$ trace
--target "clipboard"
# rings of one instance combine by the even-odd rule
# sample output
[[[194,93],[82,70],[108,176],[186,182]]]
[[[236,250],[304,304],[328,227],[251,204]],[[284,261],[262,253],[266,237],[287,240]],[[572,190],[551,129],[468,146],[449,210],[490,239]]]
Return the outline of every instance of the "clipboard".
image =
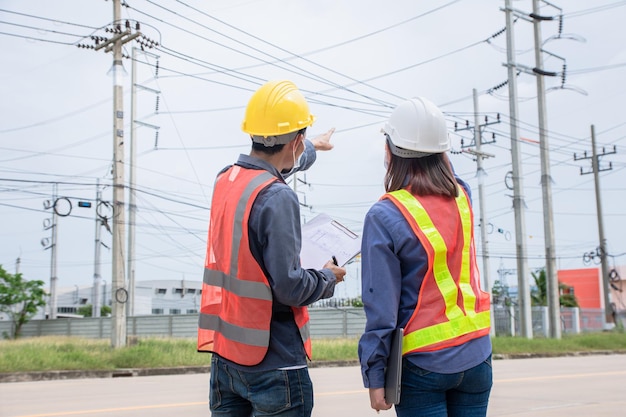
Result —
[[[401,390],[402,362],[402,348],[403,328],[396,328],[393,333],[391,347],[385,372],[385,401],[389,404],[397,404],[400,402]]]
[[[330,260],[335,257],[339,266],[344,266],[358,255],[361,249],[361,240],[360,236],[326,214],[321,213],[311,220],[301,226],[302,238],[302,245],[300,257],[302,269],[320,269]]]

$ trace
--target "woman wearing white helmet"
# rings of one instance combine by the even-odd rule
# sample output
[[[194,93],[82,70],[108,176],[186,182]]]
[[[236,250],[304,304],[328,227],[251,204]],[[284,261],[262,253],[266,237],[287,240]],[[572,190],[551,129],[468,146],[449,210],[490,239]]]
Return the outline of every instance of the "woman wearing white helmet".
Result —
[[[369,388],[371,407],[377,411],[391,408],[395,400],[385,397],[385,369],[390,355],[392,336],[396,329],[403,328],[401,396],[395,408],[397,416],[485,416],[492,384],[489,295],[481,290],[474,243],[472,211],[469,186],[455,175],[446,152],[450,147],[446,123],[442,113],[434,104],[423,98],[413,98],[402,103],[393,111],[383,130],[386,139],[385,152],[386,173],[384,182],[387,193],[371,207],[365,219],[362,243],[362,295],[367,318],[366,329],[359,342],[359,354],[365,388]]]

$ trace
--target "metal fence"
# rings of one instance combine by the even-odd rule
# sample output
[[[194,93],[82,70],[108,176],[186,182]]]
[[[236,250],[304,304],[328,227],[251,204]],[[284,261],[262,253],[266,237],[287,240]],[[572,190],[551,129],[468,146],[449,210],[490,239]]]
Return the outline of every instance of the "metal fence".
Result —
[[[362,308],[343,307],[341,308],[315,308],[309,309],[311,319],[310,330],[312,338],[357,338],[362,334],[365,327],[365,314]],[[52,320],[31,320],[22,327],[21,337],[32,337],[56,335],[71,336],[85,338],[111,338],[111,317],[89,318],[59,318]],[[198,314],[189,314],[187,315],[159,315],[127,317],[127,337],[160,337],[193,338],[197,336]],[[0,335],[10,332],[11,323],[7,321],[0,321]]]
[[[578,334],[584,332],[597,332],[605,330],[606,326],[605,321],[605,313],[604,309],[560,308],[560,325],[562,334]],[[496,336],[515,336],[521,334],[520,323],[520,315],[519,308],[515,306],[496,306],[493,310],[493,323],[495,330]],[[550,332],[549,313],[548,307],[531,307],[531,315],[533,336],[538,337],[549,337]],[[626,313],[621,313],[615,317],[618,323],[623,327],[626,320]]]
[[[309,309],[311,319],[310,326],[311,338],[358,338],[364,332],[366,319],[363,308],[347,307]],[[106,317],[98,318],[58,318],[54,320],[31,320],[22,327],[22,337],[32,337],[56,335],[90,338],[102,338],[107,339],[111,337],[111,318]],[[193,338],[197,335],[198,314],[188,315],[160,315],[127,317],[127,336],[132,337],[160,337]],[[604,309],[595,309],[561,308],[561,325],[563,334],[599,331],[604,330]],[[514,307],[504,307],[496,306],[493,311],[493,325],[497,336],[514,336],[520,334],[519,311]],[[548,307],[532,307],[533,335],[539,337],[549,335]],[[0,334],[10,334],[11,323],[7,321],[0,321]],[[620,320],[624,321],[625,317],[621,315]]]

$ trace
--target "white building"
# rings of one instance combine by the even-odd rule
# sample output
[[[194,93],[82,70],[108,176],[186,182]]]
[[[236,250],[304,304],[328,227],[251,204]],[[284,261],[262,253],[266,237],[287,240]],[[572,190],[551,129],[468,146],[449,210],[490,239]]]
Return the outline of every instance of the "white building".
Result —
[[[133,308],[134,312],[128,312],[128,316],[138,316],[167,314],[193,314],[198,313],[200,304],[202,282],[198,281],[178,280],[149,280],[136,282]],[[80,286],[76,285],[72,287],[57,288],[57,317],[71,317],[78,314],[80,308],[89,305],[93,305],[93,286]],[[110,284],[104,282],[100,293],[102,298],[100,305],[112,306]],[[41,319],[48,315],[49,311],[47,310],[37,315],[34,319]],[[50,309],[48,304],[45,309]]]

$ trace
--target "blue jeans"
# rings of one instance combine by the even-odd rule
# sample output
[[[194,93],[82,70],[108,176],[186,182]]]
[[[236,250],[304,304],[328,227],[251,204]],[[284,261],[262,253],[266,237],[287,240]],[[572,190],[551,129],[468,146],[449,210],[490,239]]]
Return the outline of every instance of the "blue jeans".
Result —
[[[488,402],[492,384],[492,370],[491,356],[480,364],[463,372],[452,374],[441,374],[427,371],[414,365],[405,359],[403,363],[401,394],[400,403],[395,406],[397,417],[485,417],[487,413]]]
[[[313,388],[307,367],[291,370],[276,370],[251,372],[241,371],[230,366],[214,354],[211,360],[210,383],[210,405],[211,415],[215,417],[242,417],[261,416],[306,417],[311,416],[313,405]]]

